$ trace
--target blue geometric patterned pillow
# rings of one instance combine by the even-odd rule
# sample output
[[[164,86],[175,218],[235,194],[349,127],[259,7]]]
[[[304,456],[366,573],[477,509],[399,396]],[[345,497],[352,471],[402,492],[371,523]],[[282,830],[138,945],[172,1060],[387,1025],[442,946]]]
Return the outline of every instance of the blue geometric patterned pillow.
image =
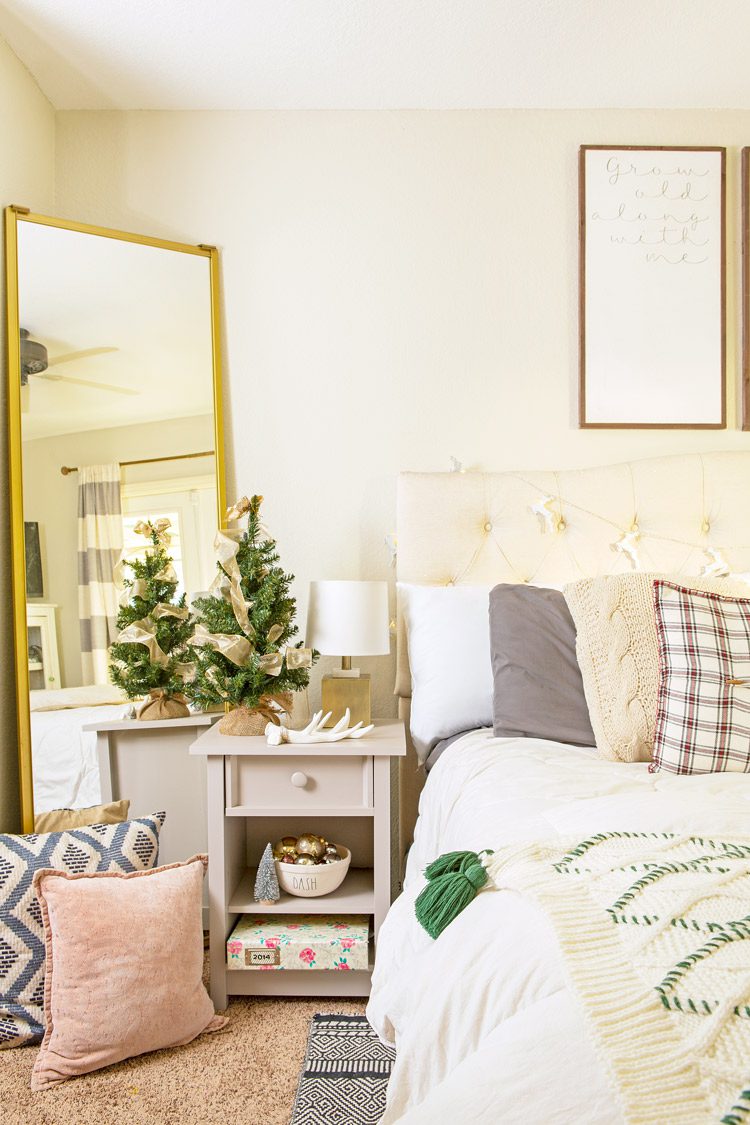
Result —
[[[20,835],[0,835],[0,1049],[40,1042],[44,1031],[43,1011],[45,952],[43,925],[38,901],[32,889],[34,871],[43,868],[52,868],[70,873],[111,871],[128,872],[155,867],[158,861],[159,835],[166,813],[159,813],[117,824],[96,825],[55,833]]]

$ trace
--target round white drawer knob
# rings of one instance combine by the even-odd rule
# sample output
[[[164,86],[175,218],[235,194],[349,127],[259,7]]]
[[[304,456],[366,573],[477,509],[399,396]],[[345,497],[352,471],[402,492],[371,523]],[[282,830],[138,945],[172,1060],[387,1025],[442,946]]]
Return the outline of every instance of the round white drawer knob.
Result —
[[[308,779],[307,775],[303,772],[297,771],[291,775],[291,783],[296,787],[303,788],[307,785]]]

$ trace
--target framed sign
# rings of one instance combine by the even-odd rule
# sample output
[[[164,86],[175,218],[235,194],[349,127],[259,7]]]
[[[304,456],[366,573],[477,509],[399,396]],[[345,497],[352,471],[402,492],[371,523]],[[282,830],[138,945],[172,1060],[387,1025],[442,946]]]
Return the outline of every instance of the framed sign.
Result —
[[[750,147],[743,147],[741,155],[742,234],[742,430],[750,430]]]
[[[583,145],[579,154],[579,270],[580,362],[579,425],[585,428],[668,428],[717,429],[726,427],[725,284],[725,148],[716,147],[606,146]]]

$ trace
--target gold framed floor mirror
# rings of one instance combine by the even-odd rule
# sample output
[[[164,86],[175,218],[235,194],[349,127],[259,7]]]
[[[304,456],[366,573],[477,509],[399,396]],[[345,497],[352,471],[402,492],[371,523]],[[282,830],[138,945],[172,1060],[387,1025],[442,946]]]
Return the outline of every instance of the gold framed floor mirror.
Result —
[[[216,569],[211,546],[225,509],[218,250],[212,246],[187,244],[35,214],[15,205],[5,210],[7,306],[7,347],[11,541],[20,792],[23,832],[34,831],[35,812],[95,804],[98,771],[92,743],[82,732],[90,718],[127,717],[123,696],[114,696],[108,674],[108,647],[115,638],[119,595],[114,573],[118,560],[138,553],[137,525],[169,518],[175,572],[188,598],[208,589]]]

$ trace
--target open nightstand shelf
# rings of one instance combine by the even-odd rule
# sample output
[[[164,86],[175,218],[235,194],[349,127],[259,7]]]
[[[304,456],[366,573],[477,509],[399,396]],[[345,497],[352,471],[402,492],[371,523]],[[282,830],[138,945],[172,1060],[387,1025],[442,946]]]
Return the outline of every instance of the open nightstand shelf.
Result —
[[[405,755],[405,735],[402,723],[379,723],[368,737],[323,745],[289,745],[269,747],[263,737],[231,737],[211,728],[194,742],[190,752],[207,758],[209,869],[210,960],[211,996],[217,1009],[225,1009],[229,995],[262,995],[367,996],[377,934],[390,904],[391,871],[390,820],[390,758]],[[370,969],[343,973],[327,970],[290,970],[227,969],[226,941],[242,914],[281,915],[299,914],[368,915],[371,921]],[[286,835],[300,835],[307,830],[350,848],[353,864],[340,887],[330,894],[312,899],[284,894],[270,907],[254,902],[255,866],[266,844]]]
[[[317,914],[340,913],[373,914],[375,908],[374,869],[350,869],[340,887],[328,895],[312,898],[301,898],[282,891],[280,899],[271,906],[255,903],[254,896],[256,869],[251,867],[244,874],[229,901],[228,910],[233,913],[282,914]]]

